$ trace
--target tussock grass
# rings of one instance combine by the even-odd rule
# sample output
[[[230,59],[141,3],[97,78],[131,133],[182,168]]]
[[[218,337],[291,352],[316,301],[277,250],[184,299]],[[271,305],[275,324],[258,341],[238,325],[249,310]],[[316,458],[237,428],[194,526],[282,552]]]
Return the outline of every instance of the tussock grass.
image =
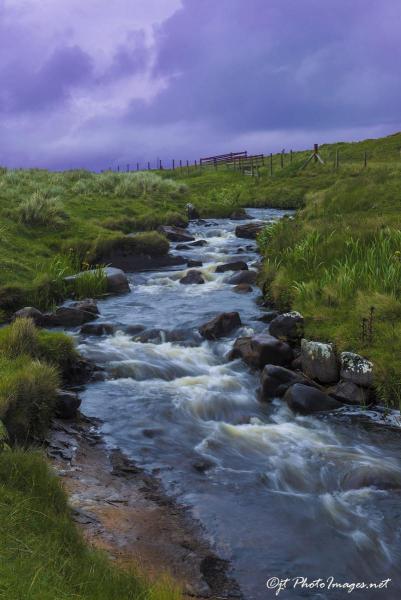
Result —
[[[58,228],[63,225],[67,216],[63,209],[62,204],[58,198],[50,197],[44,191],[38,190],[28,198],[22,201],[18,207],[17,213],[19,218],[22,223],[28,226],[46,226],[52,228]]]

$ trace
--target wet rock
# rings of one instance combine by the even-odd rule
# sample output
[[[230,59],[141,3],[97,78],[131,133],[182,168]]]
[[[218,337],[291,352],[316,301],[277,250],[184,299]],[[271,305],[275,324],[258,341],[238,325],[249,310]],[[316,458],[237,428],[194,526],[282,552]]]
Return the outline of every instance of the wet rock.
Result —
[[[190,268],[199,267],[203,266],[203,262],[198,260],[188,260],[187,262],[187,266]]]
[[[290,342],[296,342],[300,340],[303,334],[304,320],[303,316],[299,313],[293,310],[292,312],[284,313],[272,320],[269,326],[269,333],[274,336],[282,340]]]
[[[342,380],[350,381],[355,384],[364,387],[371,387],[373,384],[373,363],[357,354],[349,352],[343,352],[340,356],[340,367],[341,365],[340,375]]]
[[[194,220],[199,219],[200,215],[198,210],[197,209],[192,203],[188,203],[186,206],[188,218],[190,220]]]
[[[243,208],[238,208],[231,213],[229,217],[232,220],[236,220],[251,219],[254,217],[249,216]]]
[[[176,250],[181,250],[179,251],[186,250],[190,250],[191,248],[190,244],[180,243],[176,245]]]
[[[359,489],[368,487],[372,487],[383,490],[401,489],[401,471],[383,466],[369,465],[362,465],[357,467],[345,475],[342,482],[342,488],[345,490]]]
[[[108,335],[112,335],[115,330],[115,326],[110,323],[86,323],[81,327],[80,334],[99,336]]]
[[[268,311],[264,313],[259,317],[258,316],[258,321],[264,322],[265,323],[269,323],[279,315],[280,314],[276,311]]]
[[[50,326],[73,327],[80,326],[99,317],[99,313],[96,302],[92,298],[84,301],[73,303],[69,305],[58,307],[54,313],[47,313],[44,315],[46,319],[46,325]]]
[[[233,290],[235,293],[242,294],[251,293],[253,290],[252,286],[246,283],[241,283],[233,288]]]
[[[246,271],[248,270],[248,266],[246,262],[242,261],[233,261],[235,262],[225,263],[227,264],[218,265],[215,270],[216,273],[223,273],[227,271],[240,271],[244,270]]]
[[[275,365],[268,364],[264,368],[261,374],[261,386],[259,394],[259,399],[262,401],[269,401],[273,399],[282,397],[290,386],[296,383],[303,383],[306,385],[310,385],[310,383],[305,376],[300,373],[296,373],[287,368]]]
[[[369,388],[364,388],[355,384],[350,381],[341,381],[336,385],[328,389],[328,393],[337,400],[345,404],[366,406],[370,403],[371,393]]]
[[[242,325],[239,313],[237,312],[229,312],[225,313],[222,313],[218,315],[210,321],[202,325],[199,329],[199,333],[206,339],[212,340],[227,336],[233,331]]]
[[[189,234],[183,229],[178,227],[172,226],[159,226],[158,231],[167,237],[168,240],[175,242],[190,242],[195,240],[195,238]]]
[[[241,358],[250,366],[261,369],[268,364],[283,366],[289,365],[293,357],[293,353],[289,345],[268,334],[257,334],[253,336],[238,338],[235,342],[232,350],[229,356],[230,361],[236,358]]]
[[[250,284],[256,284],[257,274],[254,270],[242,270],[232,275],[232,276],[227,279],[226,283],[231,285]]]
[[[215,465],[211,460],[205,459],[201,459],[191,464],[193,468],[200,473],[204,473],[214,467]]]
[[[46,318],[44,314],[36,308],[32,307],[24,307],[13,314],[12,320],[20,318],[27,318],[32,319],[35,324],[40,327],[46,325]]]
[[[341,407],[341,403],[316,388],[308,386],[303,383],[296,383],[289,387],[284,396],[284,399],[287,403],[290,409],[301,414],[310,414],[318,412],[334,410]]]
[[[295,371],[301,371],[302,369],[302,363],[301,356],[296,356],[292,362],[291,363],[291,369]]]
[[[185,285],[192,284],[204,284],[205,282],[201,272],[200,272],[196,270],[192,269],[188,271],[184,277],[180,279],[180,283]]]
[[[188,244],[189,247],[203,247],[207,245],[208,243],[206,240],[202,239],[197,239],[199,240],[195,240],[195,241]]]
[[[79,408],[81,404],[81,400],[76,393],[64,390],[58,390],[56,398],[55,409],[56,416],[62,419],[72,419],[76,417]]]
[[[302,339],[301,344],[301,359],[302,369],[307,376],[322,383],[332,383],[338,381],[339,377],[339,371],[336,354],[332,343],[324,343]]]
[[[133,335],[135,335],[144,331],[145,330],[145,326],[138,324],[133,324],[131,325],[126,325],[122,327],[123,331],[128,334]]]
[[[251,239],[256,239],[257,235],[263,230],[267,223],[260,221],[252,221],[254,222],[244,224],[242,225],[238,225],[235,230],[235,234],[237,237]]]

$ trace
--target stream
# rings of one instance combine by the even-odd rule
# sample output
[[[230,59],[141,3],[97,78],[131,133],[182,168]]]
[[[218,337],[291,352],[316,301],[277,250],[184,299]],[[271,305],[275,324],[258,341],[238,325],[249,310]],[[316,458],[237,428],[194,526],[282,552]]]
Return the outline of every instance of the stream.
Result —
[[[401,598],[401,491],[370,488],[348,489],[344,483],[356,470],[378,470],[401,487],[401,437],[396,428],[380,425],[366,412],[348,409],[316,416],[295,416],[281,400],[261,404],[256,397],[259,379],[240,359],[229,362],[227,357],[236,336],[263,331],[267,326],[258,319],[264,310],[254,302],[261,293],[255,285],[251,293],[237,294],[227,280],[233,273],[214,273],[217,264],[243,259],[250,265],[258,260],[255,241],[236,238],[234,228],[244,222],[225,219],[190,223],[188,231],[208,245],[177,251],[171,252],[203,262],[204,285],[183,285],[178,282],[187,269],[179,268],[130,274],[131,293],[99,301],[101,320],[118,326],[115,335],[99,337],[76,334],[81,354],[106,369],[106,379],[88,384],[82,395],[82,412],[103,421],[102,432],[109,446],[118,447],[144,468],[161,479],[168,493],[190,508],[195,518],[200,520],[217,552],[229,561],[246,600],[276,597],[277,590],[266,589],[266,581],[274,576],[281,579],[303,576],[310,581],[332,577],[337,582],[380,582],[390,577],[392,581],[387,589],[356,590],[349,594],[346,589],[288,586],[278,596],[284,598],[340,599],[345,598]],[[244,326],[225,339],[205,342],[198,333],[198,326],[224,311],[239,311]],[[248,209],[249,216],[272,222],[282,217],[286,211],[267,209]]]

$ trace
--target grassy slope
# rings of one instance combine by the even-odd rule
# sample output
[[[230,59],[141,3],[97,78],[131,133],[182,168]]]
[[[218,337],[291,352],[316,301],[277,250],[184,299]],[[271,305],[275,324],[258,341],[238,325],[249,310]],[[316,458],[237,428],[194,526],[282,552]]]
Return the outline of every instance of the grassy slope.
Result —
[[[262,236],[260,243],[265,259],[262,277],[265,294],[281,308],[296,308],[306,316],[306,334],[311,338],[335,342],[339,349],[358,351],[374,361],[379,393],[383,401],[398,407],[401,399],[401,368],[399,364],[401,345],[401,166],[401,133],[381,140],[370,140],[359,144],[337,145],[345,162],[336,173],[331,162],[324,166],[312,165],[295,177],[288,174],[287,185],[304,184],[309,177],[309,190],[305,197],[305,208],[299,212],[295,220],[288,220],[274,227]],[[322,150],[323,157],[334,156],[335,147],[327,147]],[[364,151],[368,152],[368,167],[364,170],[362,159]],[[368,333],[372,314],[372,335]],[[364,326],[368,334],[361,334]]]

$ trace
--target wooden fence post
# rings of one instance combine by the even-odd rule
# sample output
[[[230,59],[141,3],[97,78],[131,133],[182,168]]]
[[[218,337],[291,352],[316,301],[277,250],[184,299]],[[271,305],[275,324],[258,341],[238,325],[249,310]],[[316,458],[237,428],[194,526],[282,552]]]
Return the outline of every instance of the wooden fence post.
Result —
[[[176,160],[172,159],[172,170],[175,170],[175,161]]]
[[[335,161],[335,168],[338,169],[339,167],[339,150],[336,150]]]
[[[195,170],[197,170],[197,162],[196,158],[194,162]]]
[[[364,168],[368,167],[367,166],[367,153],[365,150],[364,155]]]
[[[160,158],[159,163],[159,169],[162,170],[162,161]]]
[[[148,160],[148,170],[150,170],[150,163]]]
[[[290,163],[294,162],[293,161],[293,152],[291,148],[290,153]]]
[[[271,152],[270,157],[270,175],[273,176],[273,155]]]
[[[187,174],[188,176],[189,174],[189,162],[190,161],[186,160]]]
[[[126,168],[127,172],[131,171],[130,170],[130,165],[128,164],[127,163]]]
[[[117,168],[117,172],[120,172],[120,165],[118,165]]]
[[[284,168],[284,151],[283,149],[280,155],[281,168]]]

